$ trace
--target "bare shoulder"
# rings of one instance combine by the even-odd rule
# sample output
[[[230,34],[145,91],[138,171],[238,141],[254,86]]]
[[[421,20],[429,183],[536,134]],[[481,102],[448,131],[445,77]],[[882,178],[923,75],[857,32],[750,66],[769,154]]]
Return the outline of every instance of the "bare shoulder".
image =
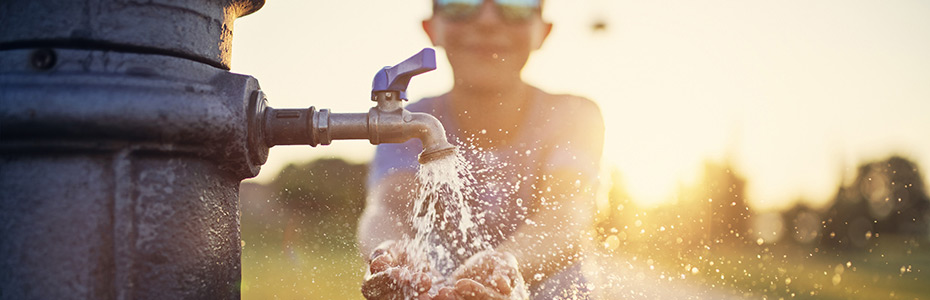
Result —
[[[590,121],[602,122],[602,116],[599,106],[593,101],[587,98],[575,95],[567,94],[550,94],[540,90],[541,97],[545,103],[544,105],[549,107],[554,111],[558,111],[560,115],[566,116],[570,116],[574,119],[582,119]]]

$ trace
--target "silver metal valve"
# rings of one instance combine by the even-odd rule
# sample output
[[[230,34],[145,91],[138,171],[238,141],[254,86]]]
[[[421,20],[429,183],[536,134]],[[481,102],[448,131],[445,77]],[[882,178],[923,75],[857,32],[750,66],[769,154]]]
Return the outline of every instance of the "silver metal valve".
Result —
[[[424,146],[419,158],[421,164],[444,157],[454,153],[454,147],[447,140],[443,126],[434,116],[424,113],[414,113],[403,108],[403,102],[406,98],[406,87],[413,76],[435,69],[435,51],[428,48],[394,66],[383,68],[374,76],[371,99],[378,103],[366,113],[332,113],[327,109],[318,110],[314,107],[302,109],[278,109],[267,107],[264,94],[260,91],[256,92],[250,105],[257,114],[254,119],[260,123],[260,129],[250,135],[250,142],[261,143],[266,147],[303,144],[313,146],[330,144],[333,140],[368,139],[372,144],[391,143],[403,143],[413,138],[419,139]]]

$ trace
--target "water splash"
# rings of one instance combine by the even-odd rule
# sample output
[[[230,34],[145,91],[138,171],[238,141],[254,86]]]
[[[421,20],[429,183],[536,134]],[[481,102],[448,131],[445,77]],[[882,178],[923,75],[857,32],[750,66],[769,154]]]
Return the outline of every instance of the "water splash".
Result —
[[[457,148],[455,154],[421,165],[417,175],[419,185],[410,220],[417,234],[405,245],[407,254],[411,256],[414,270],[435,274],[431,293],[435,293],[442,287],[454,285],[454,281],[450,278],[455,270],[468,258],[480,252],[493,249],[488,237],[480,233],[477,225],[481,223],[480,216],[475,211],[475,202],[478,198],[476,192],[477,182],[472,174],[472,167]],[[516,300],[526,298],[526,288],[521,277],[517,279],[518,285],[512,295]]]
[[[467,199],[473,199],[474,191],[470,184],[473,180],[468,163],[457,149],[455,154],[421,165],[417,175],[419,185],[411,216],[416,235],[408,246],[408,253],[421,256],[414,260],[422,265],[415,266],[421,271],[432,270],[444,276],[450,275],[462,260],[462,256],[472,254],[479,250],[488,249],[492,246],[476,232],[476,218],[471,206],[467,204]],[[421,264],[428,261],[428,265]]]

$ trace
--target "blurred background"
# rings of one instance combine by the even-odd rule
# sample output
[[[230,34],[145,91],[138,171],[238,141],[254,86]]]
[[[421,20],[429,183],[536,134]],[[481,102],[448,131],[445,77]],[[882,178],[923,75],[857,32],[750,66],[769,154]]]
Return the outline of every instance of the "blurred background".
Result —
[[[599,291],[631,298],[654,298],[670,285],[698,297],[807,298],[829,299],[870,298],[916,299],[929,295],[930,249],[930,202],[927,195],[926,167],[930,165],[930,25],[930,3],[923,1],[782,1],[769,3],[736,1],[682,1],[548,0],[544,16],[555,25],[545,45],[530,59],[523,78],[551,93],[569,93],[588,97],[599,104],[607,122],[601,193],[596,224],[589,233],[596,244],[589,272],[600,274]],[[338,141],[326,147],[275,147],[259,176],[242,183],[243,297],[249,299],[356,299],[365,266],[354,244],[357,220],[364,205],[364,179],[374,147],[366,141]],[[419,23],[430,15],[429,0],[308,2],[279,0],[236,22],[232,71],[258,77],[272,107],[324,107],[336,112],[367,112],[371,79],[381,67],[398,62],[430,45]],[[451,70],[438,48],[438,70],[415,77],[408,90],[411,100],[438,94],[451,88]]]

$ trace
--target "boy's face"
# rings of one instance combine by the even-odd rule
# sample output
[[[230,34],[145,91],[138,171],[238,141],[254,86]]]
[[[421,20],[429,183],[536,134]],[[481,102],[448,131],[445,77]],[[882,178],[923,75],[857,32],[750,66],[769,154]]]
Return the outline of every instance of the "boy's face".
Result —
[[[423,21],[423,27],[435,46],[444,48],[457,79],[465,80],[472,85],[485,85],[490,87],[500,82],[499,77],[519,74],[532,51],[538,49],[551,30],[551,24],[543,21],[538,11],[534,11],[530,17],[524,20],[506,20],[492,1],[483,1],[475,14],[466,19],[457,19],[443,14],[437,11],[431,18]]]

